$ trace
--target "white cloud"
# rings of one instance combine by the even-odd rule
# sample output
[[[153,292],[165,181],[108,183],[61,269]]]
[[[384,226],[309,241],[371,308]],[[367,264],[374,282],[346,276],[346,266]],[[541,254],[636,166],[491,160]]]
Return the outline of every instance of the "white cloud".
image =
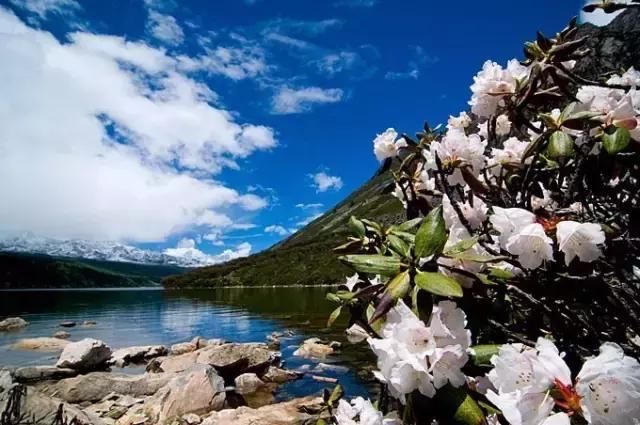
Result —
[[[148,12],[147,31],[155,38],[169,45],[174,46],[180,45],[184,40],[184,33],[174,16],[163,14],[151,8]]]
[[[316,192],[325,192],[331,189],[336,190],[336,191],[341,189],[343,185],[343,182],[341,178],[337,176],[333,176],[329,175],[324,172],[318,172],[310,175],[313,181],[312,185],[316,190]]]
[[[82,9],[79,3],[75,0],[10,0],[11,3],[36,15],[41,19],[46,19],[50,15],[54,14],[61,15],[73,15],[78,11]]]
[[[272,113],[277,114],[289,114],[309,112],[315,104],[321,104],[340,102],[344,95],[343,90],[336,88],[325,89],[318,87],[307,87],[299,89],[293,89],[289,87],[283,86],[278,91],[272,99]]]
[[[341,51],[339,52],[335,52],[329,53],[320,58],[316,63],[319,70],[322,72],[331,76],[351,69],[362,61],[360,57],[357,53],[349,51]]]
[[[213,74],[223,75],[233,80],[240,80],[249,78],[253,78],[267,71],[268,67],[265,60],[265,53],[260,47],[242,42],[243,46],[219,46],[215,48],[205,47],[205,53],[197,57],[179,56],[180,68],[185,71],[203,71]]]
[[[280,225],[270,225],[266,227],[265,227],[264,231],[268,233],[273,233],[281,236],[285,236],[291,233],[291,231]]]
[[[278,18],[266,22],[263,26],[262,33],[265,34],[279,33],[284,34],[291,34],[289,33],[301,34],[311,36],[315,36],[335,28],[342,26],[344,22],[342,20],[333,18],[321,20],[302,20]]]
[[[335,6],[359,7],[372,7],[376,5],[378,1],[379,0],[339,0],[334,3]]]
[[[298,208],[305,210],[314,209],[318,209],[323,207],[325,205],[321,203],[310,203],[312,204],[298,203],[300,204],[296,204],[295,207]]]
[[[248,256],[251,253],[252,247],[250,243],[244,242],[240,244],[234,249],[228,249],[219,254],[213,255],[206,254],[198,249],[196,246],[196,241],[193,239],[186,239],[186,238],[179,241],[176,248],[168,248],[164,250],[164,254],[171,256],[180,258],[201,265],[205,264],[210,265],[222,263],[235,259]]]
[[[437,63],[440,59],[437,57],[428,55],[421,46],[415,45],[410,47],[412,53],[412,57],[408,65],[408,70],[399,72],[393,71],[387,72],[384,79],[391,80],[413,79],[416,80],[420,77],[421,69],[427,65]]]
[[[587,13],[581,10],[580,17],[580,21],[583,23],[590,23],[597,26],[606,26],[611,22],[620,14],[625,10],[622,10],[607,14],[601,9],[597,9],[593,12]],[[601,3],[601,0],[589,0],[585,2],[585,5],[595,3]],[[633,2],[630,0],[616,0],[616,3],[628,4]]]
[[[45,237],[138,242],[162,241],[170,236],[200,226],[207,228],[231,228],[250,212],[265,206],[266,200],[253,194],[242,194],[208,177],[259,150],[269,149],[277,144],[273,130],[264,126],[237,122],[234,114],[212,105],[217,97],[211,89],[180,71],[178,59],[140,42],[128,42],[118,37],[81,33],[70,34],[68,43],[62,44],[48,32],[29,28],[10,12],[0,6],[0,31],[3,35],[0,52],[3,65],[0,69],[0,165],[0,236],[11,236],[29,232]]]

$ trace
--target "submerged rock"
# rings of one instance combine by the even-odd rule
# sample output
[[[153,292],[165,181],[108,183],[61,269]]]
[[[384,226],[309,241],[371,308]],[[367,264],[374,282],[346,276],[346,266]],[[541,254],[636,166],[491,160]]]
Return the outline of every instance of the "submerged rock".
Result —
[[[315,397],[307,397],[293,400],[286,402],[274,404],[258,408],[242,407],[231,410],[225,410],[214,413],[203,420],[202,425],[265,425],[297,425],[305,423],[315,423],[315,417],[309,414],[305,413],[303,407],[312,406],[318,406],[323,400]]]
[[[76,376],[79,372],[75,370],[67,368],[60,368],[53,366],[31,366],[25,367],[18,368],[13,372],[13,376],[16,381],[22,383],[29,383],[47,380],[58,380]]]
[[[59,324],[59,326],[68,328],[77,326],[76,325],[76,322],[72,321],[64,321]]]
[[[69,368],[77,370],[86,371],[96,370],[105,366],[112,354],[111,350],[104,342],[90,338],[86,338],[78,342],[69,343],[64,349],[56,365],[61,368]]]
[[[334,353],[334,349],[331,345],[323,343],[319,338],[310,338],[305,340],[301,346],[293,353],[293,355],[305,358],[326,358],[326,356]]]
[[[80,325],[81,327],[88,328],[94,327],[98,324],[97,323],[96,321],[88,320],[84,320]]]
[[[265,373],[261,377],[262,380],[266,382],[276,383],[279,384],[298,379],[303,375],[295,371],[283,369],[275,366],[269,366]]]
[[[19,330],[27,326],[28,322],[23,319],[19,317],[10,317],[0,321],[0,331],[14,331]]]
[[[134,363],[139,363],[154,358],[166,355],[168,351],[167,348],[161,345],[151,345],[147,346],[137,346],[118,349],[113,352],[109,361],[110,364],[120,367],[124,367],[129,364]]]
[[[53,338],[62,339],[67,339],[71,336],[69,332],[63,331],[58,331],[53,334]]]
[[[71,342],[57,338],[45,337],[38,337],[36,338],[28,338],[20,340],[11,346],[10,348],[16,350],[27,350],[51,352],[62,351]]]

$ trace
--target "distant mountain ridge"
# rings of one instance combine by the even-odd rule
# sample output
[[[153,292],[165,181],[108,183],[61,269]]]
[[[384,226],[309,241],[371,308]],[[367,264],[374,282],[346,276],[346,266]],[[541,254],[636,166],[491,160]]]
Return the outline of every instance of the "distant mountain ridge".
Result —
[[[62,240],[24,236],[0,240],[0,252],[27,253],[43,254],[56,257],[77,258],[105,261],[153,265],[173,266],[189,268],[211,265],[233,259],[233,255],[209,256],[196,249],[183,248],[178,250],[174,249],[173,252],[179,251],[180,255],[172,255],[165,252],[146,250],[115,242],[101,242],[81,240]]]

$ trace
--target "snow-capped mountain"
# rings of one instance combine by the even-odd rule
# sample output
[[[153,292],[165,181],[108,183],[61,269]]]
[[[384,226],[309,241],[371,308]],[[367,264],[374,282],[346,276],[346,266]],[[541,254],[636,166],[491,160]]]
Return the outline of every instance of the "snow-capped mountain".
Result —
[[[167,249],[163,252],[142,249],[115,242],[103,242],[80,240],[63,240],[33,237],[29,236],[0,240],[0,251],[44,254],[54,256],[90,259],[109,261],[157,265],[171,265],[183,267],[198,267],[216,264],[250,254],[251,247],[249,244],[243,244],[236,250],[226,250],[222,253],[217,255],[209,255],[192,246],[173,248]]]

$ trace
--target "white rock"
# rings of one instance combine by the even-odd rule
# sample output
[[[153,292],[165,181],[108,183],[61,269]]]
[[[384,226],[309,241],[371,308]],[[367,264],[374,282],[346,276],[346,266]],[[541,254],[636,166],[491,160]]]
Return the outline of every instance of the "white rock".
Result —
[[[28,322],[23,319],[19,317],[8,318],[0,321],[0,331],[12,331],[21,329],[27,326]]]
[[[64,349],[56,365],[56,367],[87,371],[98,369],[106,364],[112,354],[111,350],[104,342],[90,338],[86,338],[78,342],[69,343]]]

